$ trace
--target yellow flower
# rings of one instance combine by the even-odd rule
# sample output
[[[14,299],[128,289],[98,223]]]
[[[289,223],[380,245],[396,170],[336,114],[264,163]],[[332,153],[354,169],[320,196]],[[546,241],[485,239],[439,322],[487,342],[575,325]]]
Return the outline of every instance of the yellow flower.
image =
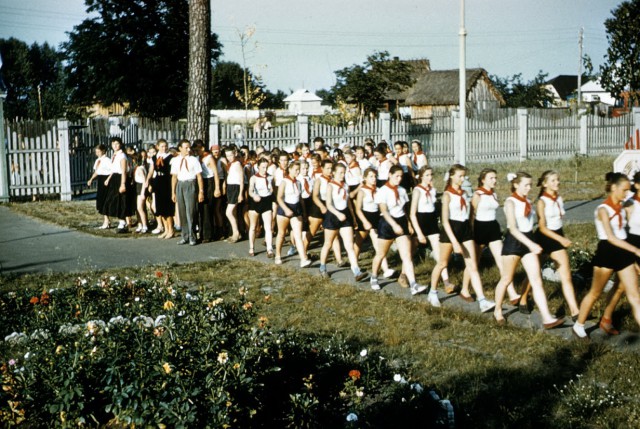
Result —
[[[238,291],[241,296],[245,296],[247,294],[248,290],[243,286],[244,287],[240,287]]]
[[[240,364],[236,362],[233,366],[234,369],[236,370],[240,368]]]
[[[170,310],[174,308],[174,305],[172,301],[169,300],[164,303],[163,308],[166,310]]]
[[[61,345],[59,345],[56,349],[55,353],[58,354],[59,354],[63,351],[64,347]]]
[[[223,302],[223,300],[222,298],[218,298],[209,303],[209,307],[214,307]]]
[[[253,305],[252,302],[245,302],[247,303],[243,304],[243,308],[246,310],[248,310],[252,309]]]
[[[229,360],[228,355],[226,352],[222,352],[218,355],[217,360],[220,364],[224,364]]]
[[[172,369],[169,363],[165,362],[162,366],[166,374],[170,374],[172,370]]]

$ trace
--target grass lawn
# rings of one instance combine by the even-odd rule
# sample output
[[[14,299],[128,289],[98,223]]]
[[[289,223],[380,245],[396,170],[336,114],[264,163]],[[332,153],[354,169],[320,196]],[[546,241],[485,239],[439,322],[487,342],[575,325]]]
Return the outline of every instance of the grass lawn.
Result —
[[[259,314],[267,317],[273,329],[293,329],[299,333],[339,335],[356,346],[378,351],[389,359],[409,364],[412,370],[412,379],[435,388],[445,397],[450,398],[456,407],[456,418],[461,427],[637,427],[640,423],[640,376],[637,370],[640,358],[636,353],[615,351],[605,346],[565,340],[540,332],[512,327],[498,328],[485,317],[449,309],[434,309],[426,304],[381,293],[360,290],[350,285],[326,282],[303,271],[257,264],[243,259],[166,267],[124,268],[79,275],[90,279],[117,274],[123,276],[141,277],[159,270],[169,274],[180,284],[219,291],[224,296],[233,296],[241,285],[247,288]],[[25,287],[37,289],[63,287],[72,284],[78,275],[55,274],[0,277],[0,288],[5,291]],[[430,263],[425,262],[418,268],[424,273]]]

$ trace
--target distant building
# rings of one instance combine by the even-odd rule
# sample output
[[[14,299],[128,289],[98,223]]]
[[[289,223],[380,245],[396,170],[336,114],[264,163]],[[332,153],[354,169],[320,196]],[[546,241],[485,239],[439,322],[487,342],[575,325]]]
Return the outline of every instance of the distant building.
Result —
[[[329,108],[322,105],[323,99],[305,89],[299,89],[294,92],[284,99],[286,110],[298,114],[321,114]]]
[[[578,75],[558,75],[544,84],[544,86],[553,96],[553,101],[551,105],[547,105],[546,107],[564,108],[569,107],[571,100],[576,98],[576,96],[578,85]]]
[[[583,102],[592,103],[602,103],[607,105],[612,106],[616,104],[616,98],[612,97],[610,93],[602,87],[599,78],[588,82],[582,85],[581,88],[582,98]]]

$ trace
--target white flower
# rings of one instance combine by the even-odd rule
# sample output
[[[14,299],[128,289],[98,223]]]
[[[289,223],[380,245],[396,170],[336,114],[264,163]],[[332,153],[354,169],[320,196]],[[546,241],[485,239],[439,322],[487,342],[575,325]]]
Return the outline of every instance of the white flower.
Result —
[[[367,349],[363,349],[360,353],[361,358],[362,357],[366,357],[367,355]],[[354,414],[349,414],[352,415],[356,415]],[[357,415],[356,418],[357,420]]]
[[[217,361],[221,364],[225,364],[228,360],[228,355],[226,352],[222,352],[218,354]]]
[[[351,413],[346,416],[346,421],[351,422],[353,422],[358,421],[358,417],[355,413]]]
[[[395,381],[400,383],[403,384],[407,383],[407,380],[399,374],[395,374],[393,378],[394,380]]]
[[[140,297],[135,297],[134,300],[135,302],[139,302],[140,301]]]
[[[158,315],[155,320],[154,322],[154,326],[157,327],[166,319],[166,315]]]
[[[182,310],[178,313],[179,318],[180,317],[184,316],[185,312],[186,311]]]
[[[81,325],[64,324],[60,326],[58,333],[65,335],[73,335],[79,333],[82,329]]]
[[[356,390],[356,396],[361,398],[362,396],[363,398],[364,394],[363,390]]]
[[[98,333],[106,327],[106,325],[104,321],[100,320],[90,320],[92,321],[88,321],[86,325],[87,329],[90,334],[94,335]]]
[[[116,280],[116,276],[110,276],[110,280],[112,281]]]
[[[41,329],[37,329],[39,330],[35,330],[30,336],[31,339],[45,339],[49,338],[49,333],[47,330]]]
[[[154,320],[150,317],[142,315],[138,316],[133,319],[133,322],[138,324],[139,326],[146,327],[153,327],[154,325]]]
[[[118,325],[122,325],[126,324],[130,322],[129,319],[122,317],[124,316],[118,315],[120,316],[113,317],[109,320],[108,324],[113,326]]]
[[[23,342],[27,340],[27,336],[23,333],[13,332],[13,333],[5,337],[4,341],[15,345]]]
[[[29,352],[25,353],[24,358],[26,360],[28,360],[30,358],[31,354],[32,353]]]

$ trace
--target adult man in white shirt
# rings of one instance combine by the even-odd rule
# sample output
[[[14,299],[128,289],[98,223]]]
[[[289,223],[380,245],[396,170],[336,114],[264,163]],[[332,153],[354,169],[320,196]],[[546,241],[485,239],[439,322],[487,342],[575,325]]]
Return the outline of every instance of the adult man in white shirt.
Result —
[[[191,144],[188,140],[184,139],[179,142],[179,156],[171,163],[172,186],[172,199],[177,205],[182,225],[180,245],[189,243],[192,246],[197,244],[196,235],[196,229],[198,202],[204,202],[204,186],[202,176],[202,169],[198,158],[190,155]]]

